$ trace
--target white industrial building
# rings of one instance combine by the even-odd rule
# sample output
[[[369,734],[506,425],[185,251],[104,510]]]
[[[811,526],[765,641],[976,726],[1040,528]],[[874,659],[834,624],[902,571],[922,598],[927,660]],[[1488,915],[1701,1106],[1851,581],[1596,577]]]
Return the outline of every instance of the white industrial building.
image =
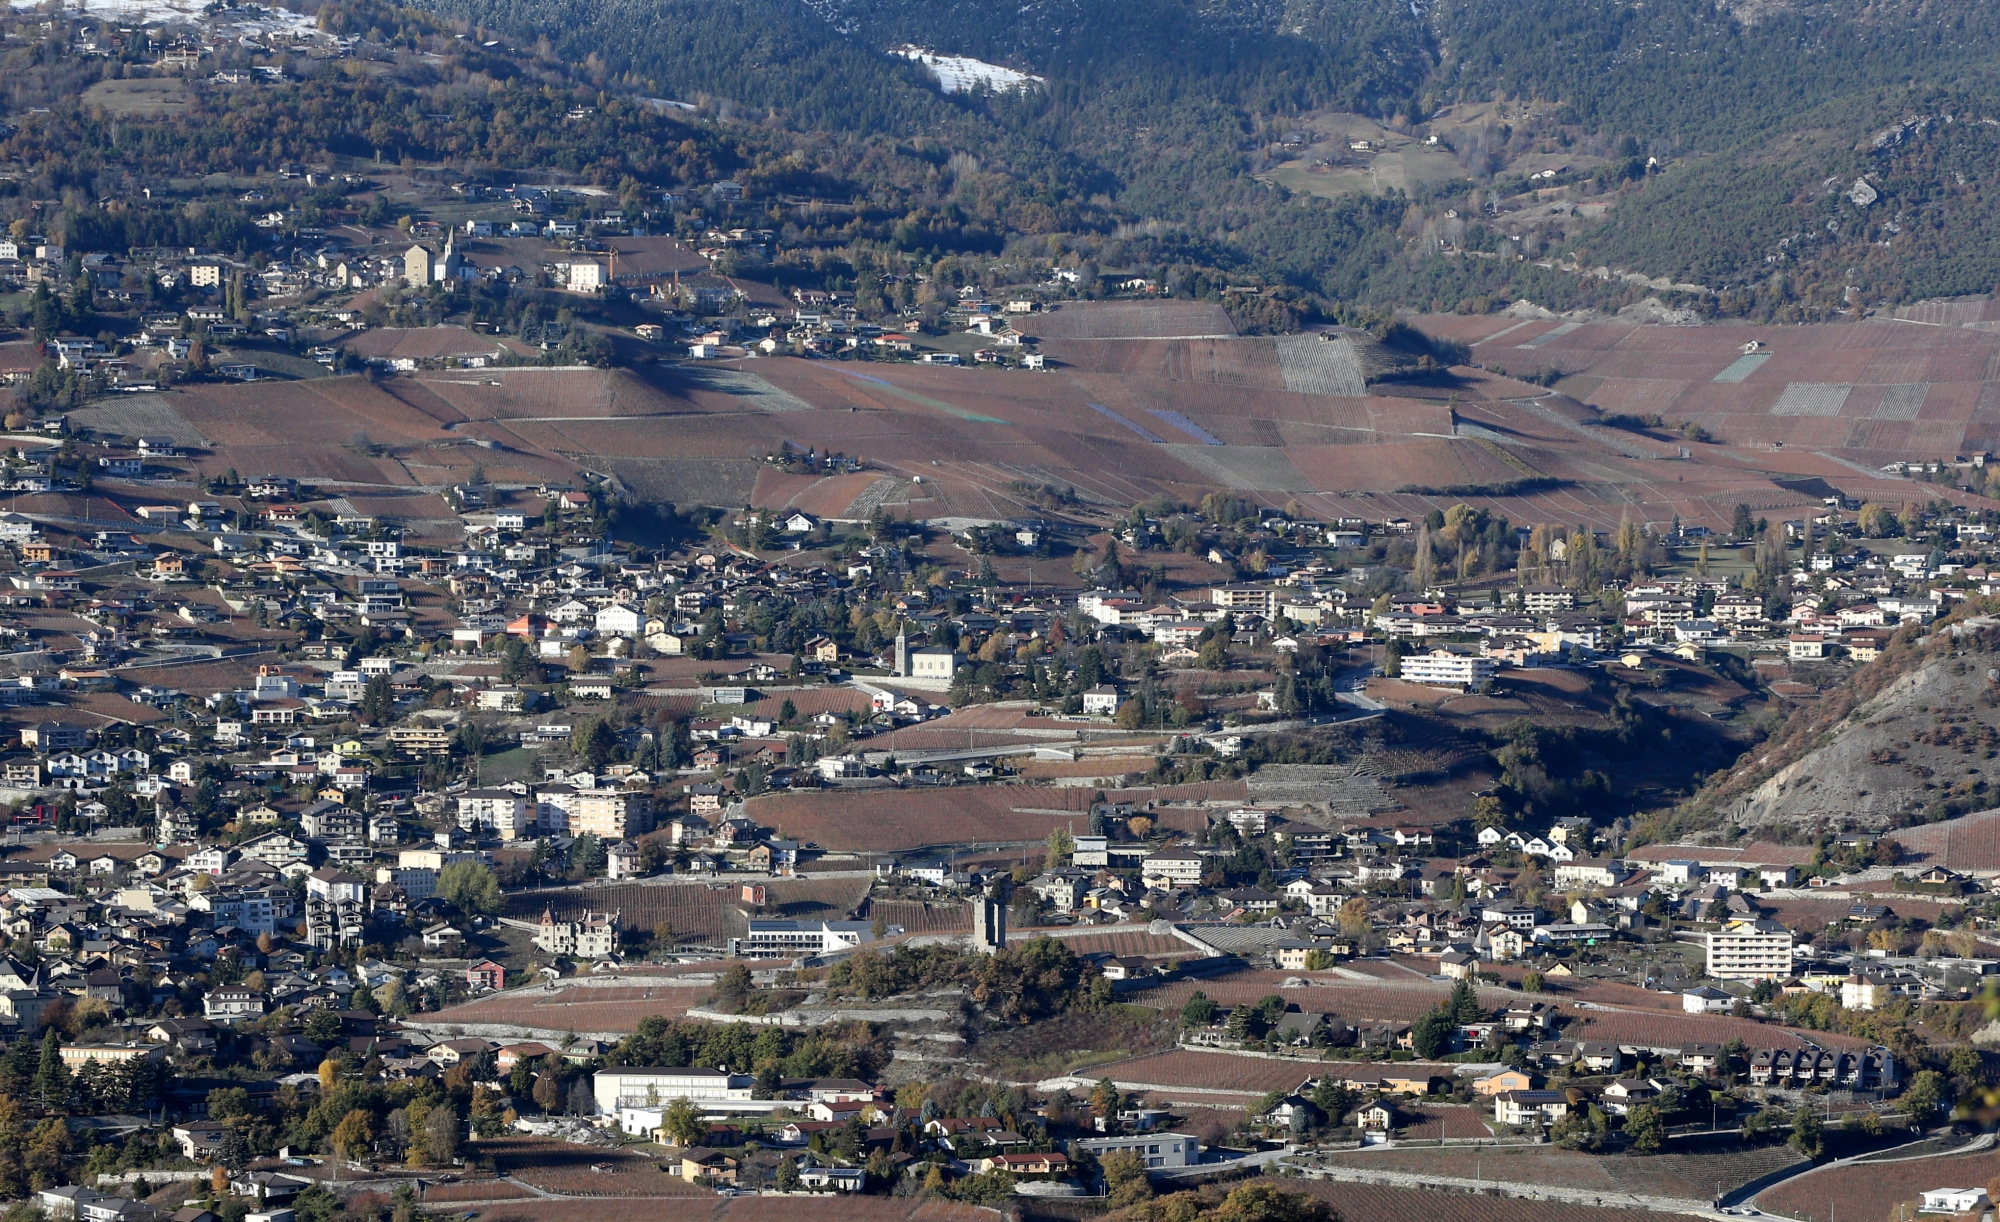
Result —
[[[730,958],[787,959],[836,953],[854,949],[874,939],[871,921],[750,920],[745,937],[730,939],[729,954]],[[891,935],[903,933],[900,927],[892,926],[887,930]]]
[[[624,1118],[626,1111],[660,1109],[680,1098],[690,1100],[706,1113],[766,1113],[779,1105],[769,1100],[753,1100],[754,1077],[718,1069],[690,1067],[616,1067],[599,1071],[593,1075],[593,1093],[600,1114]]]

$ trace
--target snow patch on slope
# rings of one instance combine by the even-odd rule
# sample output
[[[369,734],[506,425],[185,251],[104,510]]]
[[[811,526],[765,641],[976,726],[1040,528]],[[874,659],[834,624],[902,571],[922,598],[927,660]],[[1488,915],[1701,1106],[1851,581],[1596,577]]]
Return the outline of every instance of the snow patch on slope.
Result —
[[[214,27],[229,27],[243,36],[254,37],[272,33],[297,34],[313,32],[318,27],[314,17],[280,8],[248,4],[211,10],[210,0],[63,0],[55,11],[59,16],[77,16],[105,21],[175,24],[181,23]],[[9,0],[8,7],[14,11],[45,8],[31,0]]]
[[[941,91],[947,94],[976,91],[984,87],[998,93],[1033,88],[1043,83],[1043,78],[968,57],[942,55],[930,50],[911,45],[898,48],[894,53],[921,63],[929,68],[938,81]]]

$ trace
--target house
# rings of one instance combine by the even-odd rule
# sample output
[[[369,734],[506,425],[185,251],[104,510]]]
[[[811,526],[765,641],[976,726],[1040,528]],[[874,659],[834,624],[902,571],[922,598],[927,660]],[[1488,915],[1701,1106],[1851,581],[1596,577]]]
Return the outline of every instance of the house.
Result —
[[[975,1164],[983,1175],[997,1170],[1016,1175],[1064,1175],[1068,1169],[1068,1157],[1061,1153],[1010,1153],[994,1155],[981,1159]]]
[[[684,1180],[690,1183],[706,1180],[712,1183],[736,1183],[738,1176],[738,1162],[717,1151],[695,1146],[683,1152],[679,1167],[679,1173]]]
[[[1887,973],[1872,967],[1858,969],[1842,981],[1840,995],[1841,1004],[1844,1009],[1856,1011],[1872,1011],[1886,1005],[1894,996],[1896,991],[1894,979]]]
[[[1965,1188],[1944,1188],[1924,1191],[1918,1213],[1944,1213],[1959,1214],[1983,1211],[1988,1205],[1986,1189],[1979,1187]]]
[[[859,1193],[865,1187],[866,1174],[864,1168],[806,1165],[803,1160],[798,1170],[801,1185],[810,1190]],[[1054,1155],[1059,1159],[1064,1156]]]
[[[1722,928],[1707,934],[1707,974],[1717,979],[1740,980],[1783,979],[1791,974],[1793,959],[1793,935],[1791,930],[1772,920],[1750,918],[1728,920]]]
[[[1532,1090],[1533,1084],[1531,1076],[1523,1070],[1509,1068],[1474,1080],[1472,1087],[1475,1094],[1492,1097],[1508,1092]]]
[[[489,959],[480,961],[466,969],[465,978],[468,989],[475,992],[490,991],[497,991],[504,988],[505,968]]]
[[[1117,712],[1120,702],[1119,690],[1113,685],[1099,685],[1085,691],[1082,696],[1082,712],[1087,715],[1111,716]]]
[[[495,1055],[495,1066],[501,1074],[511,1073],[515,1066],[523,1062],[535,1062],[557,1054],[557,1050],[546,1044],[531,1041],[508,1045],[499,1049]]]
[[[1309,964],[1316,953],[1329,957],[1344,957],[1351,952],[1351,947],[1346,944],[1337,944],[1327,939],[1297,939],[1278,942],[1272,952],[1274,961],[1280,969],[1292,971],[1309,970]]]
[[[1495,1118],[1499,1123],[1517,1127],[1554,1123],[1567,1114],[1569,1107],[1566,1095],[1560,1091],[1512,1090],[1495,1095]]]
[[[266,1012],[268,999],[263,993],[243,988],[219,988],[210,990],[203,998],[204,1016],[208,1021],[229,1025],[237,1022],[260,1017]]]
[[[1393,1105],[1388,1100],[1379,1100],[1354,1109],[1346,1119],[1352,1126],[1367,1132],[1384,1133],[1396,1127],[1400,1117]]]
[[[482,1038],[460,1038],[442,1041],[430,1045],[426,1051],[427,1057],[441,1067],[448,1068],[492,1051],[492,1043]]]
[[[1682,992],[1683,1010],[1688,1013],[1727,1013],[1737,1000],[1735,996],[1712,986],[1702,986]]]
[[[1601,1073],[1615,1073],[1623,1068],[1623,1051],[1620,1045],[1608,1042],[1586,1041],[1577,1044],[1577,1060],[1585,1069]]]
[[[1606,1110],[1615,1115],[1627,1115],[1632,1107],[1651,1102],[1659,1097],[1661,1090],[1660,1084],[1648,1079],[1620,1079],[1609,1084],[1604,1088],[1603,1095]]]
[[[184,1157],[192,1161],[202,1161],[220,1150],[227,1129],[220,1122],[192,1121],[172,1127],[170,1134],[179,1144]]]

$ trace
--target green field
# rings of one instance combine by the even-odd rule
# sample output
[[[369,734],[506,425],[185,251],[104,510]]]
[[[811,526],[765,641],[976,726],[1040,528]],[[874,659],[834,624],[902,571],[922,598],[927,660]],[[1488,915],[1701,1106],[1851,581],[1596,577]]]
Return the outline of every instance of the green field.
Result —
[[[86,108],[101,108],[114,117],[159,117],[184,111],[191,96],[181,81],[172,79],[136,78],[97,81],[83,92],[82,101]]]
[[[1265,173],[1262,177],[1297,193],[1332,198],[1352,194],[1373,194],[1388,190],[1408,191],[1415,185],[1470,179],[1451,154],[1442,150],[1413,145],[1377,155],[1364,164],[1331,166],[1315,170],[1308,159],[1286,164]]]

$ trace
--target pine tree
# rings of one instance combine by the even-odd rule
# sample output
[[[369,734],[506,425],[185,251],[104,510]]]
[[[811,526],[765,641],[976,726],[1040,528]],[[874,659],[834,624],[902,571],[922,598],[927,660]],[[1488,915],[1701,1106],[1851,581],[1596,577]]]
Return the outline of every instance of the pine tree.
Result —
[[[1476,1023],[1485,1017],[1486,1012],[1479,1001],[1476,993],[1469,981],[1461,980],[1455,984],[1446,1007],[1455,1022],[1460,1025]]]
[[[9,1098],[28,1098],[28,1092],[34,1089],[34,1067],[36,1063],[33,1040],[16,1040],[6,1051],[6,1056],[0,1056],[0,1095]]]
[[[360,719],[364,724],[378,725],[390,719],[393,714],[393,697],[388,676],[378,674],[370,679],[365,688],[359,707]]]
[[[39,1066],[35,1078],[36,1097],[45,1109],[57,1110],[67,1106],[71,1094],[72,1082],[70,1073],[62,1059],[59,1033],[53,1028],[48,1028],[42,1042]]]

